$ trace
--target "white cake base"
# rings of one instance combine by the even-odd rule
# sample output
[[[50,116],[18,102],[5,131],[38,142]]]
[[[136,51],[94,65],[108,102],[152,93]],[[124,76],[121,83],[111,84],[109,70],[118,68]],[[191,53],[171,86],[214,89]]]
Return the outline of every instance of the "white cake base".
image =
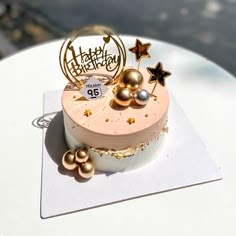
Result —
[[[121,172],[133,170],[143,167],[158,157],[163,149],[165,145],[166,141],[166,136],[164,132],[162,132],[159,137],[160,138],[151,142],[142,150],[137,151],[135,155],[129,156],[121,159],[117,159],[116,157],[106,154],[103,154],[101,157],[99,153],[98,153],[88,148],[90,155],[90,156],[93,161],[95,165],[96,170],[106,172]],[[79,143],[68,133],[66,129],[65,130],[65,138],[67,145],[70,149],[77,149],[77,148],[85,146],[85,145]]]

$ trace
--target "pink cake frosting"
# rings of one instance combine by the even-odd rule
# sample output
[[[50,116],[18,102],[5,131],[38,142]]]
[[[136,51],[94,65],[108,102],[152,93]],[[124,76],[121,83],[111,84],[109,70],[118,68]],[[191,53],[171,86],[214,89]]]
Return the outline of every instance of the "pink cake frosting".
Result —
[[[158,97],[151,97],[146,106],[140,106],[133,103],[128,107],[121,107],[111,102],[114,96],[111,86],[102,99],[90,101],[86,100],[78,91],[65,89],[62,95],[62,102],[64,117],[64,123],[66,131],[78,142],[87,146],[99,149],[118,150],[123,150],[129,148],[135,148],[141,144],[146,144],[158,137],[165,126],[167,121],[167,117],[169,102],[169,98],[167,89],[159,84],[157,84],[155,95]],[[149,74],[147,73],[143,73],[144,79],[144,84],[143,88],[150,92],[152,91],[154,85],[148,83]],[[91,111],[91,115],[87,116],[83,113],[87,110]],[[129,118],[133,118],[135,122],[130,124],[128,123]]]

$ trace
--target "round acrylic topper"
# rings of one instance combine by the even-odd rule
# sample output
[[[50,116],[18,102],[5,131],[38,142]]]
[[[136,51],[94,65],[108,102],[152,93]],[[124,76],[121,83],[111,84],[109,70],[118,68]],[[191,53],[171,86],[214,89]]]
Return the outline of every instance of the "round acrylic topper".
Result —
[[[73,32],[69,38],[64,41],[61,47],[59,56],[60,66],[63,73],[70,83],[71,83],[78,88],[81,89],[91,76],[94,77],[106,85],[109,85],[117,83],[119,78],[120,73],[122,72],[126,62],[126,52],[125,47],[121,39],[108,28],[103,26],[90,26]],[[80,38],[85,35],[96,35],[97,39],[96,42],[90,43],[90,39],[94,37],[89,37],[85,40]]]

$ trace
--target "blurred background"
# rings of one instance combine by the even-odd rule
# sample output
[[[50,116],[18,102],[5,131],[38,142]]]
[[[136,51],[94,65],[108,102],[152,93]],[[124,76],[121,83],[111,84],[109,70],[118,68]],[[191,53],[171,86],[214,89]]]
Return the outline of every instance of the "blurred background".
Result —
[[[99,0],[95,1],[83,0],[44,0],[6,1],[0,0],[0,60],[27,47],[66,36],[72,30],[90,24],[102,24],[110,26],[119,33],[149,37],[179,45],[196,52],[215,62],[236,76],[236,0]]]

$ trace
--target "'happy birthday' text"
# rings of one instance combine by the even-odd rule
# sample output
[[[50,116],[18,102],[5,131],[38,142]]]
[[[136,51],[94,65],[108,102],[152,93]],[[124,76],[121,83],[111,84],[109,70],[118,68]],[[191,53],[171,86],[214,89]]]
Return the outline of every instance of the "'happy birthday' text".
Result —
[[[78,76],[82,74],[86,73],[91,70],[96,70],[101,67],[105,67],[105,69],[109,72],[111,72],[115,70],[120,62],[120,56],[115,55],[108,53],[108,52],[105,48],[105,43],[102,48],[101,46],[93,48],[93,51],[90,47],[88,51],[88,52],[83,51],[81,47],[79,47],[79,52],[77,55],[76,53],[73,46],[72,45],[68,48],[70,49],[72,54],[72,58],[69,62],[71,65],[71,69],[70,67],[71,72]],[[113,67],[111,66],[113,63]]]

